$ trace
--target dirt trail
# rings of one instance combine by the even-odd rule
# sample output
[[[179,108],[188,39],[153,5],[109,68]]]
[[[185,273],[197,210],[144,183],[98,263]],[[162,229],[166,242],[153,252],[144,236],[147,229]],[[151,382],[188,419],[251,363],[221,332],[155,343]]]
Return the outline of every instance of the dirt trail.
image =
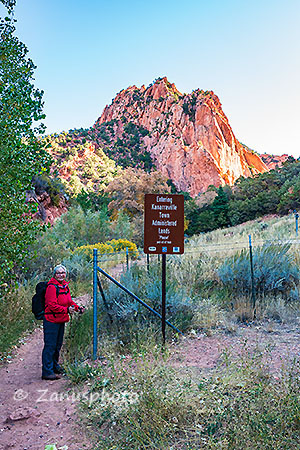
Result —
[[[47,444],[56,444],[57,448],[63,448],[63,450],[90,450],[94,448],[85,436],[80,424],[76,410],[81,397],[74,391],[66,378],[54,381],[46,381],[41,379],[41,355],[43,347],[43,332],[41,328],[36,330],[31,335],[24,339],[25,343],[18,348],[12,359],[0,367],[0,450],[14,449],[19,450],[44,450]],[[109,271],[117,277],[124,271],[124,264],[120,264]],[[89,295],[73,299],[80,304],[85,305],[90,301]]]
[[[90,450],[94,448],[86,437],[80,425],[76,411],[80,398],[71,387],[67,379],[63,377],[59,380],[53,381],[41,380],[41,357],[43,346],[43,328],[38,328],[31,335],[24,339],[25,343],[15,352],[13,359],[0,367],[0,450],[14,449],[19,450],[44,450],[47,444],[55,444],[64,450]],[[74,300],[80,304],[86,304],[89,296],[83,296]]]
[[[68,446],[68,450],[89,449],[89,442],[81,435],[76,416],[76,401],[72,401],[70,393],[64,400],[61,395],[69,390],[69,382],[64,378],[54,381],[46,381],[41,379],[41,354],[43,346],[43,330],[38,328],[18,350],[12,362],[0,368],[0,450],[12,449],[23,450],[44,450],[46,444],[52,444],[56,443],[58,447]]]
[[[175,350],[170,359],[170,364],[174,367],[195,369],[201,372],[210,370],[215,368],[219,361],[222,354],[226,351],[233,359],[238,358],[244,351],[251,355],[256,350],[265,352],[264,360],[274,374],[280,374],[281,369],[288,366],[295,360],[300,360],[300,327],[298,322],[293,324],[285,325],[273,323],[256,326],[240,326],[237,330],[237,334],[227,335],[223,335],[217,334],[210,337],[203,335],[185,338]]]

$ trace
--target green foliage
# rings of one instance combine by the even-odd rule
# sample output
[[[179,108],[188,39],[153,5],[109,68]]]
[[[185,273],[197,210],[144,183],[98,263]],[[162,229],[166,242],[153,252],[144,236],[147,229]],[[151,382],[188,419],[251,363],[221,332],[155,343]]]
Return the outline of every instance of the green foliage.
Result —
[[[300,171],[300,161],[287,161],[281,168],[262,174],[253,178],[242,178],[237,181],[235,186],[233,198],[230,202],[230,212],[234,217],[231,224],[236,224],[246,220],[250,220],[260,216],[272,213],[286,213],[291,209],[297,209],[299,206],[297,194],[299,189]]]
[[[191,97],[187,97],[186,100],[186,101],[182,106],[183,112],[189,116],[189,120],[193,122],[195,121],[196,106],[197,96],[193,95]]]
[[[7,8],[9,13],[11,13],[13,10],[16,4],[16,0],[1,0],[1,3],[3,3],[3,5]]]
[[[145,329],[151,324],[159,331],[160,323],[158,318],[114,284],[110,283],[106,290],[107,305],[109,314],[117,324],[118,328],[118,334],[121,334],[124,345],[128,345],[135,334],[143,334]],[[120,282],[152,308],[161,313],[161,277],[157,265],[153,265],[149,274],[145,269],[135,265],[127,272],[122,274],[120,278]],[[166,294],[168,299],[167,306],[167,316],[170,321],[180,329],[184,331],[190,327],[191,323],[191,319],[195,306],[187,294],[186,290],[182,286],[180,287],[168,277],[166,288]],[[104,309],[104,314],[108,311]]]
[[[82,245],[91,244],[107,240],[107,235],[109,234],[110,226],[110,220],[106,210],[94,211],[88,211],[86,213],[79,207],[74,207],[56,221],[55,225],[50,233],[57,239],[57,242],[64,242],[67,247],[73,250],[76,247]]]
[[[93,204],[102,202],[96,200],[96,196],[103,197],[104,191],[106,187],[116,176],[120,174],[120,167],[111,159],[105,154],[101,147],[93,147],[90,142],[83,142],[82,133],[86,131],[76,130],[70,130],[69,133],[62,133],[59,135],[50,135],[45,138],[44,141],[55,160],[52,166],[53,172],[57,174],[64,186],[66,191],[71,197],[75,198],[79,195],[79,202],[84,203],[91,197]],[[80,135],[80,140],[73,138]]]
[[[34,329],[36,325],[31,309],[31,299],[34,292],[34,283],[29,283],[23,286],[19,286],[14,292],[6,292],[2,297],[0,301],[0,355],[2,356],[6,354],[13,346],[17,344],[22,335],[26,332]]]
[[[79,362],[86,357],[90,357],[92,352],[91,348],[93,340],[92,336],[93,332],[92,324],[93,318],[93,312],[92,308],[88,308],[83,315],[75,315],[70,322],[65,339],[66,344],[64,348],[64,360],[68,363],[74,363],[72,367],[65,363],[65,368],[67,373],[71,378],[72,381],[76,383],[88,378],[89,374],[86,370],[84,370]]]
[[[112,198],[108,208],[113,211],[113,215],[116,216],[121,211],[123,211],[132,217],[134,216],[139,217],[143,214],[144,208],[144,195],[148,193],[158,193],[167,192],[170,190],[165,178],[160,172],[153,171],[150,174],[141,169],[128,168],[123,171],[119,177],[112,181],[106,189],[106,193]]]
[[[27,56],[28,51],[26,47],[15,35],[14,19],[10,16],[0,19],[0,33],[1,37],[0,48],[0,101],[1,105],[0,112],[0,208],[1,212],[0,227],[0,286],[4,281],[8,283],[13,276],[15,268],[24,269],[23,262],[27,252],[27,247],[33,240],[36,234],[40,229],[40,224],[30,219],[30,214],[37,206],[25,205],[25,191],[31,188],[33,177],[46,169],[49,159],[40,141],[37,137],[45,128],[41,125],[33,128],[37,121],[45,117],[42,111],[42,92],[34,88],[33,82],[35,65]],[[10,12],[14,5],[15,1],[4,1]]]
[[[205,205],[199,208],[194,201],[187,202],[187,218],[189,222],[188,234],[191,235],[201,232],[211,231],[221,227],[239,224],[269,214],[286,214],[294,210],[300,209],[300,161],[288,160],[282,167],[253,177],[245,178],[241,177],[235,184],[232,190],[227,186],[218,189],[218,196],[211,205]]]
[[[33,258],[26,261],[28,272],[27,277],[43,276],[48,279],[55,265],[63,262],[67,267],[70,272],[71,279],[86,281],[90,273],[88,266],[90,263],[84,255],[77,255],[72,252],[77,246],[92,245],[101,242],[117,238],[121,238],[126,239],[131,238],[133,232],[128,217],[121,213],[116,220],[112,221],[105,210],[84,212],[80,207],[71,207],[69,211],[58,219],[52,227],[47,229],[30,247],[30,253]]]
[[[68,279],[71,280],[78,281],[81,283],[88,280],[91,284],[92,279],[92,275],[91,264],[83,255],[72,253],[71,255],[66,257],[61,260],[61,263],[67,268],[68,274]]]
[[[300,273],[298,268],[295,264],[293,255],[289,252],[291,244],[276,244],[269,242],[260,247],[254,247],[253,254],[254,280],[255,284],[256,295],[263,296],[267,294],[272,295],[284,294],[288,296],[291,291],[294,297],[298,298],[298,292],[296,287],[300,279]],[[223,284],[234,292],[243,295],[249,295],[251,291],[251,281],[250,258],[248,250],[244,250],[227,259],[218,270],[218,274]]]
[[[124,168],[131,167],[141,168],[147,171],[153,169],[154,165],[152,161],[151,154],[145,150],[143,143],[142,138],[149,134],[148,130],[131,122],[127,122],[124,126],[124,131],[121,139],[116,139],[112,148],[106,148],[106,153],[119,163],[118,164]],[[105,127],[105,124],[101,125]]]
[[[49,195],[53,204],[58,207],[61,195],[65,195],[64,187],[60,179],[51,177],[48,174],[44,173],[40,175],[33,178],[33,183],[36,195],[39,195],[46,191]]]
[[[189,223],[187,234],[192,235],[201,232],[206,232],[211,231],[217,228],[222,228],[229,225],[230,221],[229,216],[229,193],[227,194],[223,188],[219,186],[217,193],[217,195],[213,201],[212,204],[199,208],[194,200],[188,201],[188,206],[186,210],[186,216]]]
[[[63,163],[64,167],[68,167],[72,161],[76,161],[86,150],[87,154],[90,145],[95,146],[95,151],[101,162],[93,155],[87,155],[84,159],[84,165],[79,163],[79,171],[84,173],[84,175],[90,179],[97,178],[95,172],[99,172],[98,176],[101,182],[106,170],[108,177],[111,171],[114,176],[114,169],[119,168],[135,167],[149,171],[154,168],[151,155],[145,148],[143,142],[143,138],[149,134],[148,130],[129,121],[124,118],[122,122],[124,123],[124,128],[122,136],[118,138],[116,121],[114,120],[97,125],[97,123],[89,129],[81,129],[69,130],[69,133],[64,132],[59,135],[55,134],[51,135],[46,138],[46,142],[50,144],[52,153]],[[79,173],[80,184],[87,185],[81,178]],[[86,183],[91,188],[91,183]],[[76,193],[80,192],[78,187]]]
[[[86,213],[89,211],[98,211],[107,209],[108,203],[109,205],[110,200],[107,194],[106,193],[100,194],[93,192],[87,192],[83,190],[77,195],[75,200],[77,204],[79,204],[82,209]]]

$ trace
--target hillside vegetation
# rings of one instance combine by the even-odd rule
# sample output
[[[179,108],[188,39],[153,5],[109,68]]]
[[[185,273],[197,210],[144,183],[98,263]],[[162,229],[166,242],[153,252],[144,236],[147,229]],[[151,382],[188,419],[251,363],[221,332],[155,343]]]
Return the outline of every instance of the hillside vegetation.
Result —
[[[237,356],[225,350],[215,370],[202,371],[195,367],[172,366],[169,357],[178,338],[172,330],[167,330],[168,342],[165,351],[161,352],[160,322],[118,288],[102,279],[107,305],[101,303],[99,348],[100,362],[91,362],[91,330],[92,311],[73,322],[68,334],[65,361],[68,376],[80,391],[87,383],[96,399],[93,403],[82,402],[82,418],[91,431],[97,450],[128,449],[137,450],[141,448],[185,450],[203,449],[258,450],[288,449],[296,447],[300,435],[299,420],[299,362],[295,359],[290,366],[286,360],[281,361],[282,368],[274,375],[269,366],[271,349],[260,345],[248,348],[246,339]],[[188,336],[198,337],[203,335],[214,336],[218,333],[234,336],[243,324],[258,326],[266,322],[265,330],[271,334],[275,324],[290,324],[291,329],[297,326],[300,314],[299,301],[299,240],[295,238],[295,222],[292,216],[280,218],[267,217],[229,228],[195,236],[187,241],[185,254],[181,256],[168,256],[167,273],[167,318]],[[161,280],[160,265],[153,256],[148,272],[143,261],[121,274],[121,283],[160,312],[161,295],[160,286]],[[250,233],[253,241],[253,255],[256,302],[256,317],[254,321],[248,237]],[[184,353],[185,344],[184,340],[178,344]],[[211,347],[207,347],[204,352],[210,353]]]
[[[195,199],[190,199],[186,205],[186,213],[187,217],[190,222],[188,232],[191,235],[209,231],[249,221],[268,214],[276,214],[283,215],[300,208],[300,162],[290,158],[281,167],[262,174],[257,175],[252,178],[241,178],[237,180],[233,187],[226,186],[218,188],[211,186],[208,192],[215,192],[214,196],[210,198],[206,204],[200,205],[202,198],[205,194]]]
[[[232,187],[228,185],[217,188],[211,185],[206,192],[193,198],[186,192],[178,191],[172,181],[168,180],[152,167],[148,175],[145,166],[140,166],[135,159],[130,157],[128,162],[124,154],[120,162],[115,153],[103,146],[88,142],[92,130],[70,130],[69,133],[48,136],[45,141],[55,161],[51,170],[52,176],[64,186],[66,192],[71,199],[78,202],[85,209],[99,209],[105,205],[111,210],[115,209],[116,199],[122,199],[114,213],[122,211],[130,217],[135,216],[129,205],[135,202],[143,207],[143,195],[148,192],[169,191],[173,193],[182,193],[185,197],[185,213],[188,227],[186,232],[189,236],[246,222],[268,214],[283,215],[300,208],[300,162],[295,160],[291,157],[280,167],[253,177],[238,179]],[[133,148],[131,143],[128,150]],[[139,234],[141,240],[141,230]]]
[[[225,351],[215,369],[209,372],[173,368],[168,358],[178,337],[172,330],[167,330],[167,345],[162,353],[160,322],[122,291],[102,278],[106,304],[99,298],[99,361],[92,362],[92,307],[82,316],[73,318],[68,328],[64,350],[64,366],[72,387],[82,393],[87,387],[92,403],[83,396],[80,403],[83,428],[88,430],[96,450],[128,449],[137,450],[141,448],[173,450],[213,449],[295,449],[300,437],[299,420],[299,363],[284,367],[275,377],[268,367],[269,350],[261,346],[250,350],[245,346],[238,358]],[[295,238],[295,218],[291,215],[283,217],[266,217],[229,228],[217,230],[189,238],[184,256],[168,256],[167,273],[167,318],[188,336],[213,336],[218,333],[234,336],[242,325],[267,323],[266,328],[270,334],[275,324],[296,324],[299,316],[299,240]],[[125,263],[125,253],[112,253],[110,260],[101,250],[116,243],[113,239],[123,237],[122,245],[131,246],[124,238],[135,235],[131,219],[124,213],[113,219],[103,210],[85,211],[78,206],[72,208],[41,236],[31,249],[36,255],[35,259],[27,262],[28,272],[20,277],[20,287],[2,314],[5,341],[0,341],[2,353],[17,340],[21,332],[35,324],[29,314],[31,297],[35,283],[50,276],[50,271],[56,263],[63,262],[69,269],[72,295],[91,293],[92,285],[91,251],[85,244],[101,242],[99,265],[111,273],[112,265],[123,263],[120,279],[125,286],[158,311],[161,307],[161,267],[156,257],[151,257],[149,272],[142,252],[136,262],[131,258],[129,271]],[[254,318],[248,238],[252,234],[256,304]]]

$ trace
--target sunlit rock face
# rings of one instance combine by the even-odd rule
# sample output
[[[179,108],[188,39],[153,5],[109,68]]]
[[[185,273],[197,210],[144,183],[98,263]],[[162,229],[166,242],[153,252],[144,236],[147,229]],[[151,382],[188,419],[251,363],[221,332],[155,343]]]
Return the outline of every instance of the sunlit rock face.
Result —
[[[248,177],[268,170],[267,166],[257,154],[251,151],[237,140],[222,109],[219,99],[212,91],[205,91],[198,89],[189,94],[181,94],[174,84],[169,83],[168,78],[160,78],[147,88],[132,86],[119,92],[110,105],[106,107],[94,126],[96,128],[107,122],[114,121],[115,139],[121,138],[124,131],[124,124],[132,122],[147,129],[150,133],[143,138],[144,148],[149,151],[157,169],[173,181],[179,190],[186,191],[193,196],[205,191],[212,184],[216,186],[227,184],[231,185],[241,176]]]

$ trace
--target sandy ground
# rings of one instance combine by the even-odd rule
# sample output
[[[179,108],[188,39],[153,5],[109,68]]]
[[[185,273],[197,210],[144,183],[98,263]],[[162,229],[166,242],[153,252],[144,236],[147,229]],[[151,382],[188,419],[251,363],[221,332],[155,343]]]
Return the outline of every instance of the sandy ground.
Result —
[[[224,357],[224,354],[230,355],[230,359],[236,359],[246,353],[249,355],[259,352],[263,352],[265,364],[269,366],[271,372],[279,376],[283,368],[287,368],[295,361],[300,360],[300,326],[298,321],[297,323],[284,325],[275,323],[266,323],[256,326],[240,326],[235,334],[229,335],[216,334],[210,337],[203,335],[195,336],[184,338],[178,346],[176,346],[169,362],[173,367],[182,368],[199,369],[200,372],[214,370]]]

